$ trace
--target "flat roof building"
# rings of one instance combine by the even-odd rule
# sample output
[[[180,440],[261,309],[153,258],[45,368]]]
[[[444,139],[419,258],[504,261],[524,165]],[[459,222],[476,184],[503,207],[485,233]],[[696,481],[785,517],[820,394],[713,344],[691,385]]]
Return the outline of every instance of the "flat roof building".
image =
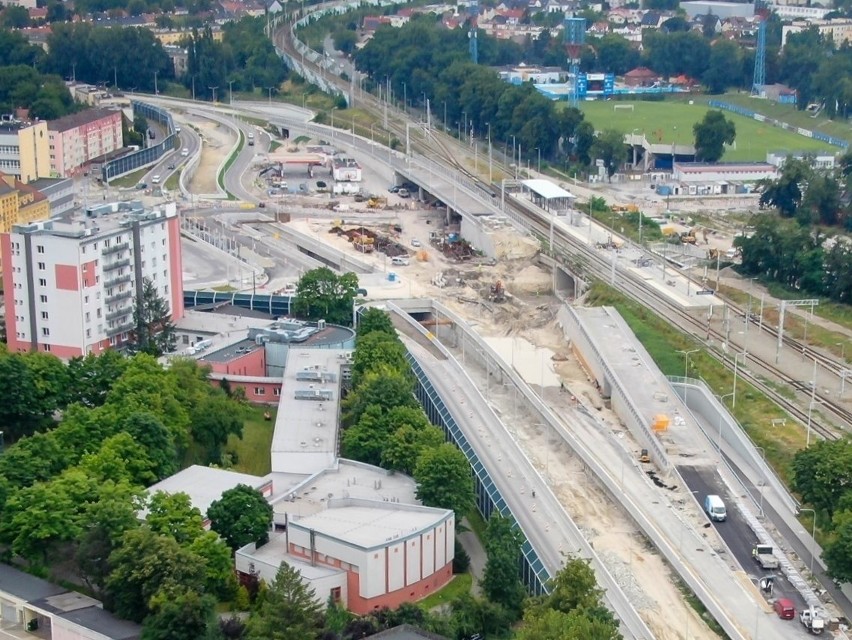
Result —
[[[6,296],[6,321],[8,348],[12,351],[38,350],[51,352],[61,358],[70,358],[121,346],[130,341],[133,330],[133,305],[140,299],[146,281],[152,282],[158,295],[168,303],[172,321],[183,316],[182,268],[179,219],[174,202],[157,209],[145,209],[140,202],[121,202],[92,207],[68,217],[13,227],[11,231],[0,235],[0,255],[4,269],[3,277]]]
[[[0,123],[0,171],[14,176],[25,183],[41,178],[51,177],[49,132],[47,121],[33,121],[5,120]]]
[[[282,391],[271,448],[271,472],[300,473],[311,475],[332,466],[337,455],[337,435],[341,377],[348,374],[351,350],[346,349],[298,349],[290,348],[283,380]]]
[[[141,634],[139,625],[116,617],[103,609],[100,602],[90,597],[30,575],[8,565],[0,564],[0,636],[12,638],[43,637],[66,640],[138,640]]]
[[[211,504],[220,499],[223,493],[240,485],[245,485],[257,490],[266,497],[271,498],[273,491],[273,483],[270,477],[262,477],[221,469],[197,465],[193,465],[149,487],[147,491],[149,497],[160,491],[169,494],[184,493],[188,495],[193,506],[200,510],[205,519],[204,526],[210,527],[206,515]],[[148,513],[144,509],[139,515],[144,518]]]

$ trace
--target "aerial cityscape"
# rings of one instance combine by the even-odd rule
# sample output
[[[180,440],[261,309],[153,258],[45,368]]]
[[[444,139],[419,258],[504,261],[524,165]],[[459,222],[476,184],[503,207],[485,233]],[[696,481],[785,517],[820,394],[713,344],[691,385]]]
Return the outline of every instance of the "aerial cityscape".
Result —
[[[641,0],[464,0],[456,3],[248,0],[11,0],[0,4],[0,270],[2,274],[0,376],[7,394],[0,408],[0,640],[488,640],[781,640],[810,637],[852,638],[852,372],[852,150],[852,4],[844,0]]]

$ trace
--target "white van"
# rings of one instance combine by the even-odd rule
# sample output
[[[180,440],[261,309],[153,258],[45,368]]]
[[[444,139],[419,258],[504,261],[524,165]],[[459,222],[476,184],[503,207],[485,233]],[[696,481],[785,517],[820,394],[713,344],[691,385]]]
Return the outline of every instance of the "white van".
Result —
[[[704,509],[708,516],[712,521],[721,522],[725,521],[727,516],[725,504],[718,495],[707,495],[705,499]]]
[[[392,265],[397,266],[407,266],[411,263],[407,256],[397,256],[392,258]]]
[[[159,174],[152,176],[152,183],[155,184],[159,184],[161,180],[161,178]]]
[[[181,152],[181,156],[183,157],[187,157],[189,154],[189,149],[187,148],[183,148]]]

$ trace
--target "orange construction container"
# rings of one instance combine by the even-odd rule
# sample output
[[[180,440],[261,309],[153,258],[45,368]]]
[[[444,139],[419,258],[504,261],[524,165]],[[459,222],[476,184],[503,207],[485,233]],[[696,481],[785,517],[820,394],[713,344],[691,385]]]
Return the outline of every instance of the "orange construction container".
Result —
[[[654,421],[652,425],[654,432],[662,432],[667,431],[669,426],[670,420],[668,416],[664,414],[659,414],[654,417]]]

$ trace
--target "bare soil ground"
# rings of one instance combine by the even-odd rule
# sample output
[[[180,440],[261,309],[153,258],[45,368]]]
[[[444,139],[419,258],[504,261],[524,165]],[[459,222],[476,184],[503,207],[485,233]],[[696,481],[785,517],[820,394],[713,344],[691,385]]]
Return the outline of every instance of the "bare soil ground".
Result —
[[[196,126],[202,139],[202,148],[200,161],[192,178],[187,186],[192,193],[200,195],[217,193],[217,173],[220,165],[225,159],[235,143],[236,139],[230,129],[209,120],[197,119]]]
[[[621,438],[631,438],[612,411],[606,409],[594,385],[568,348],[554,317],[559,304],[551,294],[551,275],[532,263],[538,248],[535,243],[509,230],[494,235],[498,255],[504,257],[495,264],[450,263],[428,241],[429,233],[443,228],[443,214],[432,209],[400,212],[397,219],[403,230],[398,240],[413,251],[409,266],[393,266],[379,253],[358,256],[395,272],[408,284],[409,295],[437,298],[469,321],[482,336],[504,340],[511,338],[511,348],[518,359],[517,364],[532,362],[535,369],[541,368],[546,398],[558,414],[576,399],[603,419]],[[605,493],[558,436],[513,407],[512,394],[493,392],[489,395],[502,414],[511,417],[516,439],[551,487],[658,638],[662,640],[713,640],[718,638],[682,596],[677,577],[617,504]],[[326,238],[328,243],[343,251],[356,253],[346,239],[327,233],[331,222],[317,219],[290,223],[302,230]],[[490,286],[499,279],[511,297],[502,304],[487,301]],[[470,365],[469,374],[485,388],[485,373]],[[446,283],[442,288],[432,283],[439,272]],[[374,226],[374,231],[387,232],[388,224]],[[410,245],[415,238],[423,244],[419,251]],[[566,393],[560,393],[559,382],[564,383]]]

